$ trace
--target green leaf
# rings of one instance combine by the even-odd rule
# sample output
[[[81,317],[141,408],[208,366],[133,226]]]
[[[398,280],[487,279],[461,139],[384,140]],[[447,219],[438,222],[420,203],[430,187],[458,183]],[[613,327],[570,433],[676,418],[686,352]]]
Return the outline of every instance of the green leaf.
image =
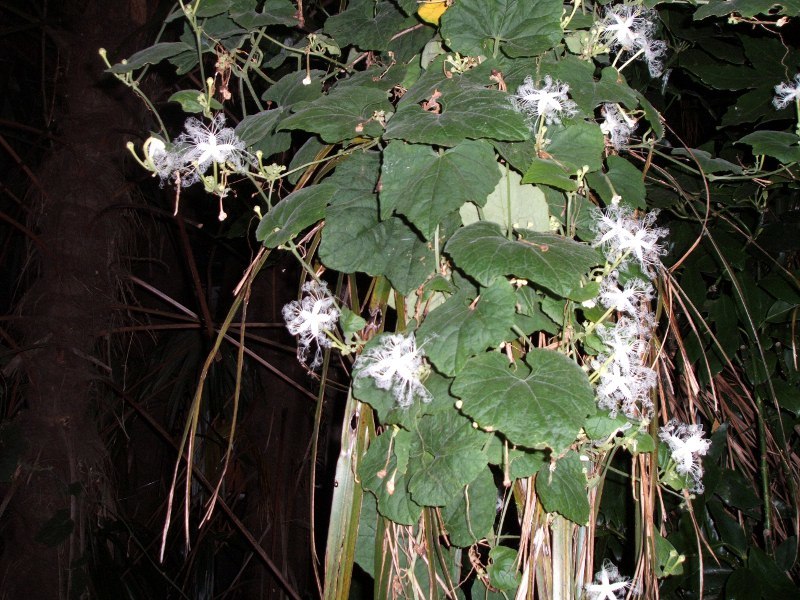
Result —
[[[482,449],[486,442],[486,435],[472,427],[469,421],[465,419],[454,420],[452,412],[434,414],[420,418],[416,432],[417,437],[411,452],[408,469],[409,478],[409,489],[414,502],[426,506],[443,506],[467,484],[473,481],[488,463],[487,455]]]
[[[588,165],[589,172],[600,170],[602,166],[602,158],[605,145],[605,140],[599,125],[585,121],[576,121],[560,127],[554,127],[548,134],[551,140],[545,148],[547,154],[570,174]]]
[[[554,334],[558,331],[556,324],[543,312],[541,299],[533,289],[528,286],[524,286],[516,291],[517,303],[516,302],[517,316],[514,322],[522,332],[529,335],[535,332],[543,331]],[[516,332],[512,332],[513,337],[505,341],[511,341],[519,336]]]
[[[569,451],[566,455],[559,459],[548,469],[541,470],[536,477],[536,491],[543,506],[547,512],[555,512],[580,525],[588,524],[590,513],[590,507],[587,496],[586,477],[580,457],[575,451]]]
[[[624,415],[618,415],[613,418],[607,413],[603,412],[591,417],[587,419],[584,425],[584,430],[586,434],[591,440],[598,441],[603,441],[621,431],[626,431],[630,429],[631,425]]]
[[[780,379],[773,379],[772,385],[779,404],[781,408],[791,413],[796,417],[800,417],[800,388],[785,381]]]
[[[538,55],[554,47],[562,36],[560,21],[562,6],[560,0],[529,0],[522,2],[515,0],[460,0],[442,16],[441,32],[446,44],[455,51],[465,55],[496,55],[498,48],[511,57],[526,57]]]
[[[322,95],[322,78],[327,74],[323,71],[314,69],[308,72],[304,70],[291,72],[284,76],[269,87],[261,96],[262,100],[275,103],[279,107],[287,107],[300,102],[312,102]],[[306,77],[310,77],[310,84],[304,84]]]
[[[725,600],[761,600],[762,596],[761,592],[757,587],[753,586],[753,582],[757,579],[757,575],[752,571],[745,567],[738,567],[728,578],[725,585]]]
[[[454,146],[467,139],[478,139],[482,138],[501,141],[522,141],[529,137],[530,131],[522,115],[514,109],[506,93],[479,86],[457,75],[451,79],[443,78],[431,81],[431,77],[421,79],[401,100],[393,117],[387,123],[385,139],[401,139],[413,143],[433,144],[447,147]],[[423,109],[421,102],[437,103],[439,112]],[[434,69],[438,63],[434,62],[428,70]]]
[[[516,590],[522,577],[517,568],[517,551],[511,548],[504,546],[496,546],[490,550],[489,555],[490,563],[487,569],[492,587],[513,594]]]
[[[683,564],[686,557],[678,552],[675,547],[656,530],[654,528],[653,536],[655,551],[655,572],[657,577],[661,578],[674,575],[681,575],[683,572]]]
[[[195,90],[182,90],[171,95],[168,102],[176,102],[180,104],[183,111],[189,113],[199,113],[205,111],[205,106],[201,102],[205,95],[203,92]],[[223,107],[221,103],[215,99],[211,97],[210,107],[215,110],[221,110]]]
[[[359,516],[359,522],[356,547],[355,550],[355,561],[369,576],[374,578],[375,556],[375,541],[377,533],[377,524],[379,517],[377,510],[377,502],[376,497],[372,494],[364,494],[362,498],[361,510]]]
[[[610,205],[615,193],[621,196],[623,204],[639,209],[646,209],[645,194],[645,187],[642,172],[624,158],[612,155],[607,158],[608,171],[604,174],[599,172],[589,173],[586,178],[592,189],[598,193],[606,205]]]
[[[466,141],[440,155],[427,146],[411,145],[400,142],[391,142],[384,152],[380,197],[381,215],[386,218],[393,210],[404,215],[430,240],[444,217],[470,200],[483,203],[499,179],[493,148],[488,143],[481,141]]]
[[[492,529],[496,515],[497,489],[490,469],[484,468],[478,476],[443,507],[441,513],[447,535],[451,544],[461,547],[468,547],[476,541],[487,537]]]
[[[417,333],[418,340],[423,344],[427,355],[437,369],[447,375],[453,375],[461,369],[468,358],[502,342],[508,330],[514,323],[516,297],[512,285],[501,279],[481,291],[477,303],[471,290],[460,291],[442,305],[429,313]]]
[[[262,3],[258,0],[238,0],[235,8],[231,12],[231,17],[237,24],[250,31],[270,25],[282,25],[293,26],[297,25],[297,7],[289,0],[267,0]],[[263,4],[261,11],[256,11],[258,4]]]
[[[529,477],[535,474],[543,467],[550,464],[548,451],[517,448],[497,436],[492,436],[488,449],[489,463],[498,466],[513,481],[517,479]]]
[[[595,413],[594,393],[583,370],[573,361],[561,354],[550,350],[537,349],[529,351],[524,361],[517,361],[516,365],[509,365],[507,357],[498,353],[488,353],[469,359],[451,386],[452,393],[462,399],[460,409],[483,429],[499,431],[514,444],[530,448],[551,448],[558,453],[569,446],[576,438],[587,417]]]
[[[287,111],[281,108],[266,110],[247,116],[241,120],[235,129],[236,135],[248,146],[253,146],[275,131],[276,124],[280,122],[280,119],[286,115]]]
[[[564,297],[579,284],[581,277],[589,268],[598,264],[599,256],[595,248],[552,234],[523,231],[519,240],[509,240],[503,236],[499,225],[486,222],[478,222],[458,230],[446,244],[445,249],[452,258],[456,266],[475,279],[482,285],[487,286],[497,277],[512,276],[525,279],[545,287]]]
[[[396,428],[390,428],[372,441],[359,466],[358,475],[363,488],[370,491],[377,499],[377,508],[381,515],[399,524],[412,525],[417,522],[421,514],[422,507],[413,501],[409,495],[407,487],[408,481],[406,474],[409,462],[409,452],[411,445],[411,434],[407,431]]]
[[[800,137],[793,133],[770,131],[756,131],[740,139],[737,143],[743,143],[751,146],[754,154],[772,156],[784,163],[800,162]]]
[[[327,33],[335,38],[340,46],[354,45],[363,50],[386,50],[392,38],[397,32],[417,24],[416,18],[405,16],[392,2],[369,0],[356,0],[351,2],[346,10],[327,19],[324,28]]]
[[[531,183],[542,184],[568,191],[575,191],[578,187],[577,181],[569,176],[565,171],[561,165],[552,160],[535,158],[534,157],[533,161],[522,179],[522,183]]]
[[[694,15],[694,20],[701,20],[711,16],[725,16],[735,13],[748,18],[760,15],[785,15],[794,16],[800,13],[800,2],[792,0],[711,0],[705,5],[700,5]]]
[[[594,79],[595,68],[593,63],[581,59],[576,56],[568,55],[562,58],[545,60],[543,66],[543,72],[549,74],[553,78],[569,84],[569,95],[576,103],[582,112],[588,115],[593,114],[596,107],[603,103],[620,103],[631,109],[637,108],[638,101],[635,91],[630,87],[622,74],[612,67],[607,67],[602,70],[600,81]]]
[[[739,175],[743,173],[742,167],[721,158],[714,157],[711,153],[698,149],[675,148],[671,151],[673,156],[687,157],[689,166],[695,168],[699,165],[705,174],[726,173],[733,173]]]
[[[349,340],[356,333],[361,330],[367,325],[367,321],[357,314],[346,307],[341,308],[339,320],[339,326],[341,327],[345,340]]]
[[[200,0],[197,7],[196,16],[206,18],[215,16],[223,13],[229,10],[234,0]]]
[[[435,259],[433,250],[407,225],[400,218],[394,217],[380,222],[378,215],[378,202],[375,191],[380,173],[380,155],[376,153],[358,153],[338,166],[335,175],[325,181],[338,189],[325,214],[326,225],[324,229],[320,249],[320,257],[324,264],[330,268],[347,273],[364,272],[372,275],[385,275],[399,292],[407,296],[426,280],[435,270]]]
[[[163,60],[173,57],[183,52],[192,50],[194,49],[184,42],[161,42],[137,52],[127,59],[111,67],[108,71],[117,74],[127,73],[140,68],[148,64],[157,64]]]
[[[342,89],[336,88],[330,93],[310,103],[297,104],[293,107],[294,113],[280,124],[279,129],[291,130],[298,129],[319,134],[325,142],[334,143],[363,136],[378,137],[383,133],[383,126],[372,117],[376,113],[389,113],[393,106],[388,102],[386,91],[364,87],[347,87]]]
[[[789,577],[785,572],[781,571],[773,559],[757,547],[751,546],[748,557],[747,566],[757,575],[756,586],[761,588],[763,597],[768,598],[791,598],[796,597],[797,592],[797,588]]]
[[[335,187],[327,183],[323,183],[291,193],[266,214],[258,225],[255,238],[269,248],[273,248],[285,243],[311,225],[322,219],[324,215],[326,206],[337,191]]]
[[[479,220],[491,221],[500,224],[506,232],[516,229],[523,228],[535,231],[550,231],[549,208],[543,192],[536,186],[521,184],[521,176],[507,166],[497,164],[500,171],[500,179],[494,189],[485,200],[485,204],[482,209],[483,216],[481,220],[477,207],[482,205],[477,201],[463,205],[459,211],[464,225],[468,225]]]

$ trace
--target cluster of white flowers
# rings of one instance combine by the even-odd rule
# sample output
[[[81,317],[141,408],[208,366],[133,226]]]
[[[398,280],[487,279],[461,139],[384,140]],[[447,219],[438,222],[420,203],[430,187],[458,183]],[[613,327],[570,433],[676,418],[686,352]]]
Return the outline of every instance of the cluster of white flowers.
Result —
[[[776,109],[784,109],[792,103],[800,103],[800,74],[796,74],[794,78],[794,83],[790,82],[782,82],[774,88],[776,94],[773,99],[773,103]]]
[[[608,136],[610,142],[615,149],[620,150],[626,146],[636,126],[636,121],[623,112],[616,104],[610,103],[605,103],[601,109],[605,120],[599,125],[604,135]]]
[[[648,350],[647,337],[650,331],[650,325],[627,317],[620,317],[613,326],[599,328],[598,334],[609,351],[600,354],[592,363],[592,367],[600,374],[596,391],[599,407],[610,411],[613,417],[621,410],[628,418],[640,419],[651,416],[653,406],[650,396],[650,392],[656,384],[656,372],[643,362]]]
[[[591,363],[598,375],[596,392],[599,406],[615,415],[620,411],[628,417],[639,419],[651,416],[653,407],[650,395],[657,382],[656,372],[646,363],[650,335],[655,319],[649,304],[655,294],[651,283],[637,277],[630,277],[622,283],[618,269],[603,277],[598,301],[606,308],[618,312],[616,323],[598,329],[598,334],[607,349]],[[595,213],[596,238],[594,244],[603,248],[608,262],[622,268],[632,257],[646,274],[653,275],[665,250],[658,241],[667,234],[666,229],[652,227],[657,213],[653,211],[642,218],[636,218],[633,210],[618,203],[612,203],[604,212],[598,209]]]
[[[711,441],[704,438],[704,433],[702,425],[681,423],[673,418],[659,430],[659,438],[668,445],[671,452],[671,457],[676,465],[676,470],[679,474],[690,476],[694,483],[690,491],[702,493],[704,488],[702,480],[703,472],[701,457],[706,455],[711,445]]]
[[[600,24],[602,28],[602,38],[612,51],[622,54],[628,53],[634,56],[643,56],[648,66],[649,71],[652,77],[659,77],[663,70],[663,58],[667,49],[666,42],[654,39],[656,15],[655,11],[636,4],[620,4],[607,10]]]
[[[544,87],[535,87],[531,76],[527,77],[512,97],[512,101],[517,110],[525,114],[534,122],[541,118],[546,124],[561,123],[562,118],[574,116],[577,112],[577,104],[568,97],[569,85],[558,80],[554,81],[548,74],[544,79]]]
[[[282,312],[287,328],[292,335],[298,336],[298,346],[297,355],[299,361],[313,369],[321,365],[322,349],[332,345],[329,333],[333,332],[337,324],[340,314],[333,297],[324,282],[308,281],[302,288],[304,295],[300,301],[292,301],[284,306]],[[316,347],[314,357],[309,365],[307,361],[312,344]]]
[[[184,126],[185,130],[169,147],[159,138],[150,137],[145,144],[145,157],[153,171],[164,181],[169,180],[186,187],[196,183],[212,164],[227,165],[235,172],[244,172],[252,161],[252,157],[245,149],[245,143],[237,137],[233,128],[225,127],[225,116],[219,112],[208,126],[195,117],[188,118]]]
[[[400,334],[385,334],[380,338],[380,343],[364,351],[357,360],[354,366],[354,378],[371,377],[379,389],[391,390],[399,406],[403,408],[411,406],[416,398],[428,403],[433,398],[421,382],[421,378],[425,371],[424,350],[417,346],[415,337],[412,333],[407,336]]]
[[[629,579],[621,576],[617,567],[607,559],[602,565],[601,570],[596,573],[594,582],[585,586],[586,595],[589,600],[618,600],[625,597],[625,591],[632,585]],[[620,596],[616,595],[621,592]]]

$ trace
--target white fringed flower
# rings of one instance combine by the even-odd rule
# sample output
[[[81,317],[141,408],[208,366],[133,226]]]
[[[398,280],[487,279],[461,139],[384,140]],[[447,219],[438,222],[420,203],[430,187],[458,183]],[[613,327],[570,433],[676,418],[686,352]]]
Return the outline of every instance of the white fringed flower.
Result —
[[[250,160],[250,156],[245,150],[245,143],[236,136],[233,128],[225,127],[225,118],[223,113],[218,113],[208,127],[198,119],[191,117],[185,122],[185,132],[177,138],[176,143],[186,147],[183,159],[186,163],[194,165],[199,175],[203,175],[213,162],[222,165],[227,163],[237,172],[245,170],[247,164]]]
[[[608,136],[611,144],[617,151],[623,148],[627,145],[634,128],[636,122],[619,109],[618,106],[612,103],[604,103],[602,109],[602,113],[605,117],[600,126],[602,133]]]
[[[555,83],[548,74],[544,79],[545,87],[537,88],[533,83],[532,77],[528,76],[512,98],[514,104],[517,110],[526,114],[533,120],[543,118],[546,124],[561,123],[561,118],[574,116],[577,112],[577,104],[568,97],[569,85],[556,80]]]
[[[689,476],[694,480],[694,484],[691,490],[701,494],[704,488],[702,483],[703,469],[700,457],[706,455],[711,445],[711,441],[703,438],[704,434],[702,425],[696,424],[685,424],[673,419],[659,429],[659,438],[668,445],[671,452],[671,457],[676,465],[676,471],[680,474]]]
[[[357,360],[354,366],[354,378],[371,377],[379,389],[391,390],[399,406],[403,408],[411,406],[417,397],[424,402],[431,401],[431,396],[420,380],[425,370],[424,351],[417,347],[415,337],[413,333],[406,336],[399,334],[384,334],[377,345],[366,349]]]
[[[644,363],[644,357],[648,349],[647,337],[649,332],[641,322],[627,317],[622,317],[613,326],[599,328],[597,332],[608,351],[599,355],[592,363],[592,367],[600,374],[596,389],[597,401],[600,408],[609,410],[613,417],[621,410],[628,418],[639,419],[649,416],[652,411],[651,390],[656,386],[656,372]]]
[[[657,228],[653,226],[657,217],[658,211],[652,210],[641,218],[635,218],[632,209],[620,204],[612,204],[603,211],[595,210],[595,228],[598,233],[593,245],[604,247],[607,259],[612,262],[626,255],[636,259],[644,272],[651,274],[661,262],[659,258],[665,254],[665,250],[659,240],[667,235],[668,230],[664,228]]]
[[[664,41],[654,39],[655,21],[657,16],[654,10],[633,4],[619,4],[607,10],[601,23],[602,29],[602,38],[612,51],[634,55],[643,54],[649,70],[652,77],[659,77],[663,69],[663,57],[668,47]]]
[[[609,561],[604,561],[600,571],[596,573],[594,583],[587,584],[585,588],[588,600],[618,600],[625,597],[625,590],[630,587],[630,581],[620,575],[617,567]]]
[[[603,280],[599,297],[603,306],[608,308],[637,317],[641,311],[642,304],[653,298],[654,288],[651,284],[638,278],[630,278],[621,289],[615,277],[608,277]]]
[[[795,75],[793,84],[790,82],[784,82],[774,87],[776,95],[773,99],[773,103],[776,109],[783,109],[790,105],[791,103],[800,101],[800,73]]]
[[[298,336],[298,359],[302,364],[306,364],[312,343],[315,345],[315,355],[308,368],[314,369],[321,364],[322,348],[330,347],[332,344],[328,334],[334,330],[341,314],[335,304],[335,300],[328,290],[327,286],[324,282],[310,281],[303,285],[304,295],[300,301],[292,301],[284,306],[282,312],[287,328],[292,335]]]

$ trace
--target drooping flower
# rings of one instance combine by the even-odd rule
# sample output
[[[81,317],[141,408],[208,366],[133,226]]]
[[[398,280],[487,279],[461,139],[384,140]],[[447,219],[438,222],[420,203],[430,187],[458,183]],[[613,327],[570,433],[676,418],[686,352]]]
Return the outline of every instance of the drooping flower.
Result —
[[[204,174],[212,163],[223,164],[229,164],[236,171],[244,171],[251,156],[245,151],[245,143],[237,137],[233,128],[225,127],[225,118],[223,113],[218,113],[208,127],[198,119],[191,117],[185,122],[185,131],[177,138],[176,143],[185,146],[183,158],[186,163],[194,165],[198,175]]]
[[[800,102],[800,72],[794,76],[794,83],[788,82],[783,82],[776,86],[774,88],[776,94],[773,99],[773,103],[776,109],[784,109],[792,103],[795,102]]]
[[[544,86],[539,89],[535,86],[531,77],[526,77],[523,84],[518,87],[516,94],[511,97],[516,109],[526,114],[533,120],[541,118],[548,124],[561,123],[561,118],[574,116],[577,112],[577,104],[568,97],[569,85],[558,80],[554,82],[550,76],[546,75],[544,79]]]
[[[603,247],[608,260],[613,262],[627,255],[636,259],[643,271],[650,274],[660,263],[660,257],[665,254],[665,249],[659,240],[667,235],[667,229],[653,227],[659,211],[654,210],[639,218],[635,217],[632,209],[622,204],[611,204],[603,211],[597,209],[595,213],[595,228],[598,233],[593,245]]]
[[[416,398],[426,402],[431,401],[431,395],[421,382],[421,377],[425,370],[424,351],[417,346],[415,337],[413,333],[406,336],[399,334],[384,334],[379,343],[365,350],[357,360],[354,366],[354,378],[371,377],[379,389],[391,390],[399,406],[403,408],[411,406]]]
[[[183,155],[183,148],[179,145],[171,144],[169,148],[162,139],[155,137],[150,137],[145,141],[144,146],[145,163],[148,169],[152,171],[160,177],[162,184],[166,181],[180,181],[183,186],[188,185],[187,180],[184,176],[187,172],[187,168]]]
[[[600,125],[602,133],[608,136],[611,143],[615,149],[619,150],[626,146],[634,129],[636,122],[619,109],[618,106],[612,103],[605,103],[602,108],[602,112],[604,116],[604,120]]]
[[[659,430],[659,438],[668,445],[671,452],[671,457],[676,465],[676,471],[680,474],[689,476],[694,480],[694,484],[691,490],[701,494],[704,488],[702,480],[703,472],[701,457],[706,455],[711,445],[711,441],[704,438],[703,426],[699,424],[684,424],[674,418]]]
[[[664,41],[654,39],[655,21],[657,16],[654,10],[635,4],[619,4],[607,10],[601,23],[602,31],[602,38],[612,51],[624,54],[643,55],[648,66],[649,71],[652,77],[659,77],[663,69],[663,57],[668,47]]]
[[[314,369],[321,364],[322,348],[330,347],[332,344],[328,334],[334,331],[340,315],[334,299],[327,287],[326,283],[312,280],[304,284],[302,290],[304,294],[300,301],[295,300],[285,305],[282,312],[287,328],[292,335],[298,336],[298,348],[297,353],[298,359],[302,364],[306,364],[312,343],[315,347],[315,354],[308,368]]]
[[[620,575],[617,567],[607,559],[602,565],[601,570],[596,573],[594,583],[587,584],[585,588],[587,597],[591,600],[618,600],[624,597],[626,589],[630,588],[630,581]],[[618,597],[618,593],[623,594]]]

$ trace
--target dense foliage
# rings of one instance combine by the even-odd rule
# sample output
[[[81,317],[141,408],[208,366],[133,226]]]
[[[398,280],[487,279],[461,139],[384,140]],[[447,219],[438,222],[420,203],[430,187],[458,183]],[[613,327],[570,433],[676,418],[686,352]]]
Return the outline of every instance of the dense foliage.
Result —
[[[178,4],[167,18],[162,40],[123,61],[108,57],[109,70],[150,104],[140,87],[142,73],[166,60],[187,85],[171,97],[189,115],[181,132],[160,128],[133,154],[175,194],[175,211],[191,186],[201,187],[219,203],[219,218],[236,231],[258,216],[254,237],[265,246],[245,279],[234,309],[249,300],[248,287],[271,252],[290,252],[304,269],[297,299],[282,312],[310,376],[350,383],[324,560],[324,597],[347,597],[352,582],[374,586],[374,597],[570,598],[669,597],[791,597],[797,573],[797,428],[800,409],[795,326],[800,297],[797,275],[800,52],[788,42],[797,25],[795,3],[712,0],[698,7],[683,2],[564,4],[557,0],[356,0],[346,3],[235,0],[200,0]],[[191,449],[195,420],[184,438]]]

